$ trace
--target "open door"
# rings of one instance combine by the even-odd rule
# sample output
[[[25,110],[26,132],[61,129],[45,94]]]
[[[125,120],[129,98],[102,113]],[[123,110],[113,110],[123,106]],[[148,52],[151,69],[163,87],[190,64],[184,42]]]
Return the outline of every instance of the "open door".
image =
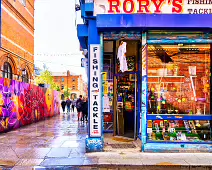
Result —
[[[137,81],[137,77],[136,73],[132,74],[128,74],[119,76],[116,77],[117,81],[116,97],[117,101],[116,100],[117,106],[117,135],[135,139],[137,134],[136,135],[137,129]]]

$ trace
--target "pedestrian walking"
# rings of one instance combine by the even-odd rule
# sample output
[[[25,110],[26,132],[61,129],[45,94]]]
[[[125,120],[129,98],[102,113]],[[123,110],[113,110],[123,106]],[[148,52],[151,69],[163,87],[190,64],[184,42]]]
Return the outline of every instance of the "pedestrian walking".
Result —
[[[68,98],[66,101],[67,110],[67,114],[71,112],[70,111],[71,103],[72,103],[70,99]]]
[[[89,99],[85,98],[82,106],[82,119],[83,123],[85,120],[87,123],[88,119],[88,100]]]
[[[83,105],[82,95],[80,95],[76,102],[76,106],[78,114],[78,121],[81,120],[82,120],[82,103]]]
[[[64,113],[65,113],[66,101],[64,100],[62,100],[61,105],[63,112]]]
[[[72,107],[71,105],[72,109],[73,114],[74,112],[75,106],[75,102],[73,98],[72,103]]]

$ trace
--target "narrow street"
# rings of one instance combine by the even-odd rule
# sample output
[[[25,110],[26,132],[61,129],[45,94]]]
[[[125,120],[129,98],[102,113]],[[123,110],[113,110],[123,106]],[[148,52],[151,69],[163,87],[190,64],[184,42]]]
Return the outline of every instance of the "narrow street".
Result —
[[[45,166],[54,164],[63,165],[83,165],[84,160],[83,156],[85,152],[85,138],[87,134],[87,128],[86,124],[81,124],[77,122],[77,117],[76,112],[75,114],[67,115],[62,114],[44,121],[38,122],[28,126],[6,133],[0,134],[0,165],[2,166],[12,168],[10,167],[19,168],[24,167],[24,168],[36,166],[40,165]],[[59,160],[54,158],[60,158]]]

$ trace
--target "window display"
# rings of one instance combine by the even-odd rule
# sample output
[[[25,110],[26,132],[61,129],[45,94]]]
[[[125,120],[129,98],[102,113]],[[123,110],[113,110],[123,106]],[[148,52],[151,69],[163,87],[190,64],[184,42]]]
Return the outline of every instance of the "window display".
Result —
[[[163,141],[163,140],[167,141],[186,142],[210,142],[212,139],[211,137],[210,122],[206,120],[196,121],[190,120],[191,121],[185,120],[154,120],[156,121],[149,120],[147,129],[148,139],[146,140],[153,141]],[[196,126],[197,121],[200,125],[202,126]]]
[[[210,121],[196,118],[192,120],[192,116],[206,116],[211,114],[210,101],[210,45],[204,44],[193,44],[189,45],[180,44],[176,45],[149,45],[148,48],[148,115],[160,115],[162,120],[148,120],[148,140],[158,141],[162,140],[171,141],[188,141],[192,142],[211,141],[211,136]],[[168,115],[172,116],[176,114],[175,118],[182,116],[182,119],[172,120],[165,120],[162,115]],[[190,119],[183,120],[184,115],[190,116]]]

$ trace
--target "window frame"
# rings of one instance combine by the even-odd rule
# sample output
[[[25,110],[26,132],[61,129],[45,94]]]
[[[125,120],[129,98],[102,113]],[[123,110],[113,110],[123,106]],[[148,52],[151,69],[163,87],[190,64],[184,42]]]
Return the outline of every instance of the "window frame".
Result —
[[[11,64],[8,62],[4,62],[3,67],[2,76],[3,78],[7,78],[12,80],[13,76],[13,72]]]
[[[23,71],[22,69],[22,82],[29,83],[29,74],[27,70],[26,69],[24,70],[26,74],[24,76]]]

